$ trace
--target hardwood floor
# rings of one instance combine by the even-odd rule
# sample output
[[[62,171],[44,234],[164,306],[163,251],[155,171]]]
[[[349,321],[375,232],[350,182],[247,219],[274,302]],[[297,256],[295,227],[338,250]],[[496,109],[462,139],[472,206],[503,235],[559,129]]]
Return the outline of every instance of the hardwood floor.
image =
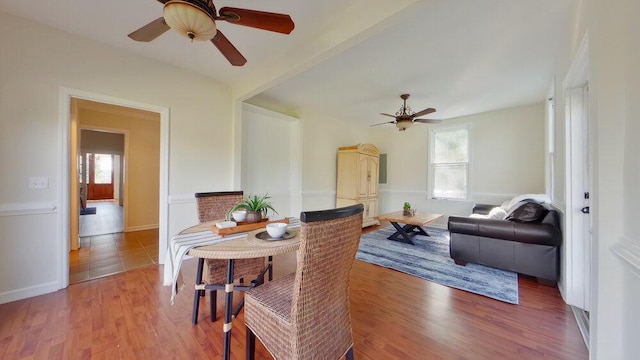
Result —
[[[539,285],[533,279],[519,276],[520,305],[512,305],[474,294],[450,288],[395,271],[355,260],[350,286],[355,358],[363,359],[588,359],[588,354],[569,306],[562,302],[558,289]],[[222,296],[218,302],[219,319],[214,323],[208,322],[208,306],[201,306],[200,321],[195,327],[190,322],[193,291],[188,286],[178,294],[174,305],[169,304],[170,288],[162,286],[162,266],[153,265],[100,279],[75,284],[55,293],[0,305],[0,359],[219,359],[222,349]],[[232,359],[244,359],[245,331],[242,312],[235,321],[232,334]],[[295,253],[275,258],[275,278],[295,270]],[[185,281],[193,283],[196,261],[190,258],[183,265]],[[256,359],[271,359],[258,340]],[[236,292],[235,303],[242,295]]]

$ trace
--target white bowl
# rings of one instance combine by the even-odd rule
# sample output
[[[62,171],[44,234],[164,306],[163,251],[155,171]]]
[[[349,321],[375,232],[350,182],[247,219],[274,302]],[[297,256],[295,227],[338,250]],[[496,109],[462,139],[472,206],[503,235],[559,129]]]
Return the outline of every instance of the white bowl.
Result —
[[[288,224],[284,223],[270,223],[266,225],[266,229],[269,235],[273,238],[279,238],[285,235],[287,228]]]
[[[242,210],[237,210],[232,212],[232,216],[235,221],[239,221],[240,222],[245,220],[246,218],[246,211]]]

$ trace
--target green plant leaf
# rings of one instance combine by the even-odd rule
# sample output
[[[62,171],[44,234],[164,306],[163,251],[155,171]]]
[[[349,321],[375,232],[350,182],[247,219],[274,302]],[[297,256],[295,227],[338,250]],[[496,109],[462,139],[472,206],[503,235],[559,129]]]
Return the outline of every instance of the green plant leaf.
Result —
[[[234,206],[227,212],[230,213],[236,210],[244,210],[248,211],[261,212],[263,216],[266,216],[268,211],[270,210],[277,214],[279,213],[274,209],[272,205],[268,200],[270,198],[267,193],[264,195],[259,197],[259,196],[251,194],[244,198],[238,203]]]

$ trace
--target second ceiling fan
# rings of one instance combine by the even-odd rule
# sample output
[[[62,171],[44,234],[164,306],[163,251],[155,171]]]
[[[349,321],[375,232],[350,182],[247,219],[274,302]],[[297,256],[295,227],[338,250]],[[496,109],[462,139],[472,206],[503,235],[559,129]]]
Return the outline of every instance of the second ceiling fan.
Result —
[[[385,113],[379,113],[385,116],[394,117],[395,120],[372,125],[370,126],[377,126],[387,124],[395,124],[399,131],[405,131],[409,127],[415,122],[422,123],[438,123],[442,120],[430,119],[415,119],[417,118],[437,111],[433,108],[428,108],[418,112],[414,112],[407,104],[407,100],[410,96],[410,94],[403,94],[400,96],[403,100],[403,104],[397,112],[393,115]]]
[[[153,40],[167,31],[173,29],[192,40],[210,41],[233,66],[243,66],[247,61],[244,57],[216,26],[216,21],[224,21],[235,24],[285,34],[291,33],[295,27],[294,23],[289,15],[255,10],[227,7],[223,7],[217,12],[212,0],[156,0],[164,5],[163,16],[151,22],[128,35],[132,39],[137,41],[148,42]]]

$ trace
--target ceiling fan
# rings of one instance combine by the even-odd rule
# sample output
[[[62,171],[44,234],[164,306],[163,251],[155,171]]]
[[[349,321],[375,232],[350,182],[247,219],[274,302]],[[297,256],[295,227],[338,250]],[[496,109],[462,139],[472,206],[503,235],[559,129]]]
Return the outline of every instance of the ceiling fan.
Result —
[[[406,103],[407,99],[409,98],[410,94],[403,94],[400,96],[403,100],[403,104],[397,112],[393,115],[385,113],[380,113],[383,115],[396,118],[395,120],[372,125],[370,126],[376,126],[390,123],[395,124],[399,131],[405,131],[409,127],[415,122],[422,123],[438,123],[442,120],[428,119],[415,119],[418,117],[426,115],[437,111],[433,108],[428,108],[418,112],[414,112]]]
[[[295,25],[289,15],[238,8],[224,7],[217,12],[212,0],[156,0],[164,5],[163,16],[153,21],[128,35],[128,37],[136,41],[150,42],[170,29],[173,29],[192,40],[211,41],[228,61],[235,66],[243,66],[247,60],[216,26],[216,21],[224,21],[235,24],[285,34],[291,33]]]

